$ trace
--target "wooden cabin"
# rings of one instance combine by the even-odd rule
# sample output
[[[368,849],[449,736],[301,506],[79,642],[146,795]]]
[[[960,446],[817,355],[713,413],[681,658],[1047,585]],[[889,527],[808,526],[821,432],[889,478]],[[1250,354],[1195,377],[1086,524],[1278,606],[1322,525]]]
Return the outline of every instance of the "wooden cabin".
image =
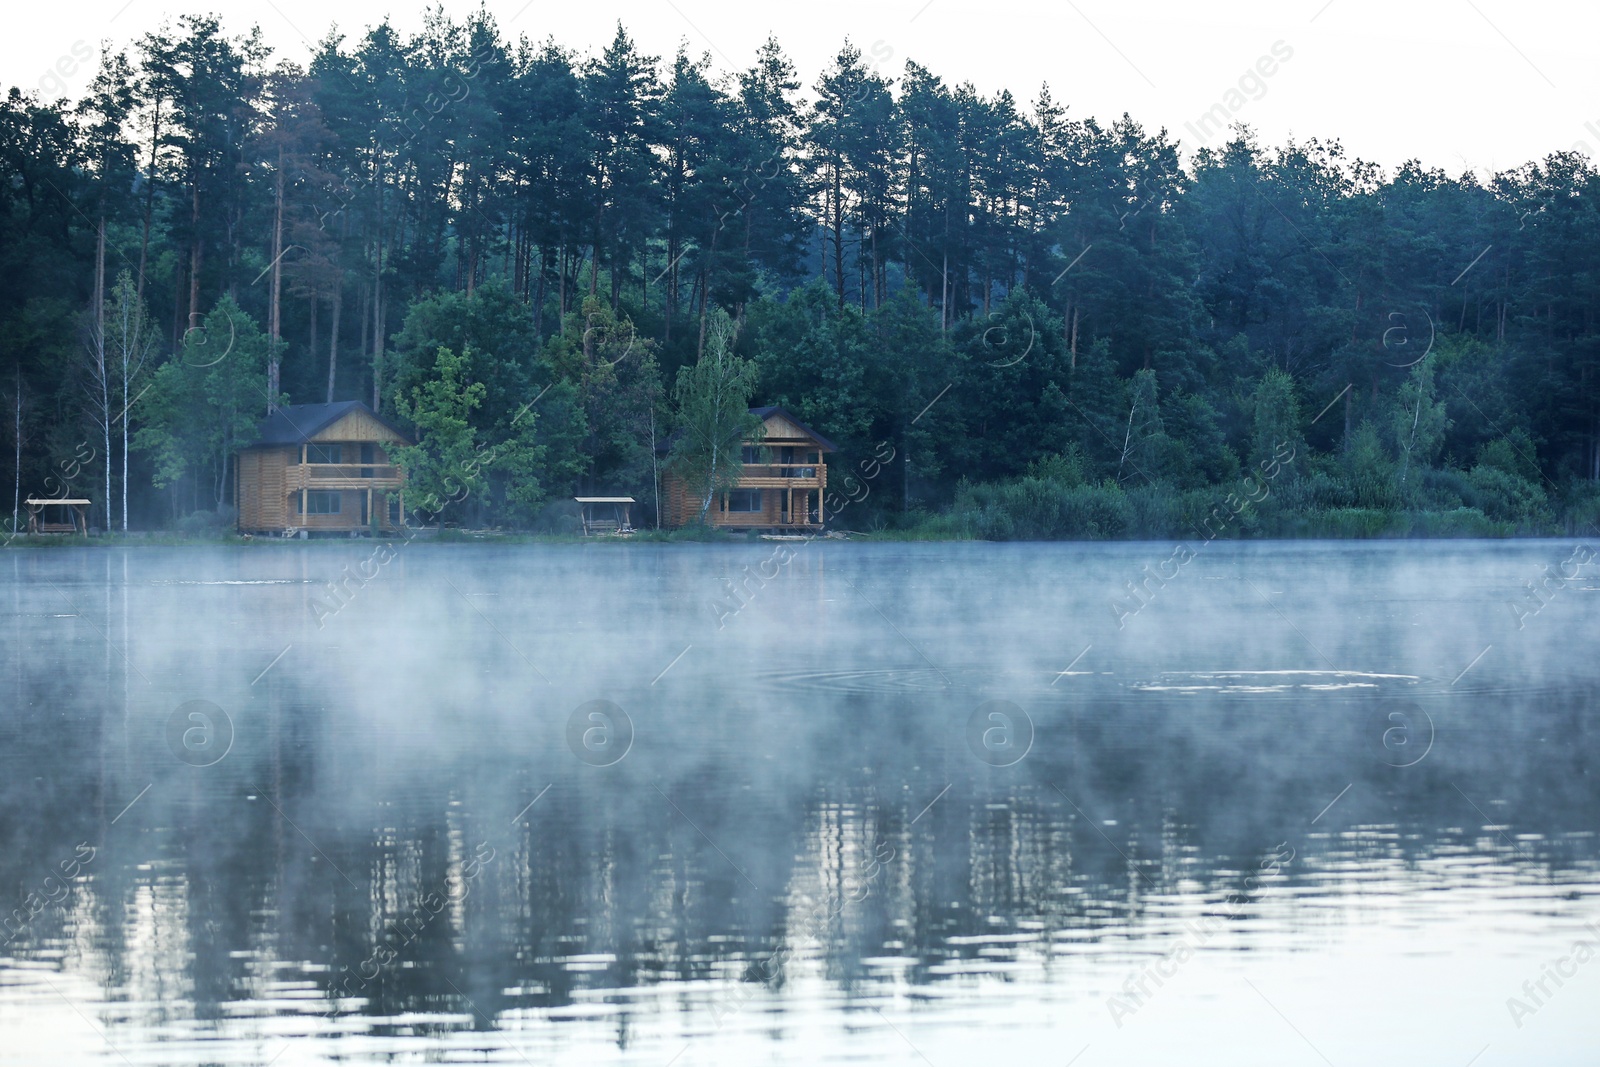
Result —
[[[329,404],[292,405],[279,408],[261,422],[256,441],[236,456],[235,501],[240,532],[292,535],[302,531],[350,534],[376,527],[381,530],[398,528],[404,523],[403,472],[389,461],[388,446],[409,443],[407,437],[361,402],[349,401]]]
[[[760,441],[746,441],[743,446],[742,467],[737,487],[717,495],[706,515],[706,523],[717,528],[749,530],[820,530],[825,518],[823,500],[827,483],[826,455],[838,448],[781,407],[771,406],[749,409],[762,420],[765,433]],[[663,478],[662,493],[663,515],[667,525],[680,526],[696,521],[702,501],[681,480],[669,472]]]

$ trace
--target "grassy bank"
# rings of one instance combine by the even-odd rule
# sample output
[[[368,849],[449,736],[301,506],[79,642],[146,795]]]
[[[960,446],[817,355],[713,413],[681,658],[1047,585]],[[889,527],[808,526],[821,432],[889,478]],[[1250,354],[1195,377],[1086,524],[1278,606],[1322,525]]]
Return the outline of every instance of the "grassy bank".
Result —
[[[1286,478],[1272,484],[1244,481],[1232,492],[1211,488],[1181,490],[1163,485],[1124,487],[1112,483],[1088,484],[1045,471],[1007,482],[962,485],[950,505],[937,511],[843,513],[830,526],[857,539],[876,541],[1069,541],[1267,539],[1494,538],[1600,536],[1600,491],[1552,501],[1530,484],[1514,485],[1497,499],[1481,496],[1472,503],[1441,493],[1438,484],[1418,486],[1416,507],[1327,500],[1337,494],[1313,478]],[[628,538],[584,537],[568,530],[523,531],[420,528],[386,535],[383,540],[447,544],[628,544],[735,543],[758,539],[757,534],[731,533],[702,526],[671,530],[640,529]],[[6,549],[129,546],[339,544],[346,538],[292,539],[242,536],[212,527],[85,537],[65,535],[0,537]]]

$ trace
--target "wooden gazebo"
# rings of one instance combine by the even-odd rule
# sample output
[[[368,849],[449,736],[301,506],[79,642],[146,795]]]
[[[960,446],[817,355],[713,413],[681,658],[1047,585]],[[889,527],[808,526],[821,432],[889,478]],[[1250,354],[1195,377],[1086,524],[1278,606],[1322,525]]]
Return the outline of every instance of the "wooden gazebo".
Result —
[[[28,533],[33,534],[74,534],[87,535],[88,529],[87,514],[91,501],[87,499],[49,498],[28,498],[24,501],[28,511]],[[63,508],[65,513],[58,513],[55,518],[67,521],[47,521],[44,514],[47,509]]]
[[[583,534],[587,536],[598,534],[627,535],[633,533],[630,518],[631,507],[636,501],[630,497],[574,497],[575,501],[579,504]]]

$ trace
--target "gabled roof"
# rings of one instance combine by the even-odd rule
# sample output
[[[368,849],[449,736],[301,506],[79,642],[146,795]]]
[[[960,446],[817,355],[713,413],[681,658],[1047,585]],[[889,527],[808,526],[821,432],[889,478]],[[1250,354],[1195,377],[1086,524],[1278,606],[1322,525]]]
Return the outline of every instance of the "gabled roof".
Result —
[[[259,424],[257,438],[249,447],[273,447],[306,443],[322,431],[352,413],[363,413],[403,438],[410,439],[404,433],[359,400],[331,403],[281,406]]]
[[[784,417],[820,445],[823,451],[838,452],[839,448],[833,443],[807,426],[786,409],[780,406],[762,406],[748,409],[750,413],[763,420],[775,414]],[[664,455],[671,451],[674,444],[682,435],[683,431],[679,429],[664,437],[658,439],[656,449],[658,454]]]
[[[810,428],[786,409],[780,406],[751,407],[750,412],[764,420],[773,415],[779,415],[786,419],[818,443],[824,451],[839,452],[838,447],[826,438]]]

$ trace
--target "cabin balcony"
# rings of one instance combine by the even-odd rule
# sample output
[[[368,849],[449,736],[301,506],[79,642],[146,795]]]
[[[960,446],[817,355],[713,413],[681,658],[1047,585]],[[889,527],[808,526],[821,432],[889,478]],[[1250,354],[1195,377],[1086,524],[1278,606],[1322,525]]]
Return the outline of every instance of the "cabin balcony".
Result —
[[[380,489],[401,488],[405,482],[399,467],[384,464],[304,463],[288,465],[286,469],[286,488],[291,491],[306,489]]]
[[[743,465],[738,487],[754,489],[825,489],[827,482],[826,465],[821,463],[803,464],[747,464]]]

